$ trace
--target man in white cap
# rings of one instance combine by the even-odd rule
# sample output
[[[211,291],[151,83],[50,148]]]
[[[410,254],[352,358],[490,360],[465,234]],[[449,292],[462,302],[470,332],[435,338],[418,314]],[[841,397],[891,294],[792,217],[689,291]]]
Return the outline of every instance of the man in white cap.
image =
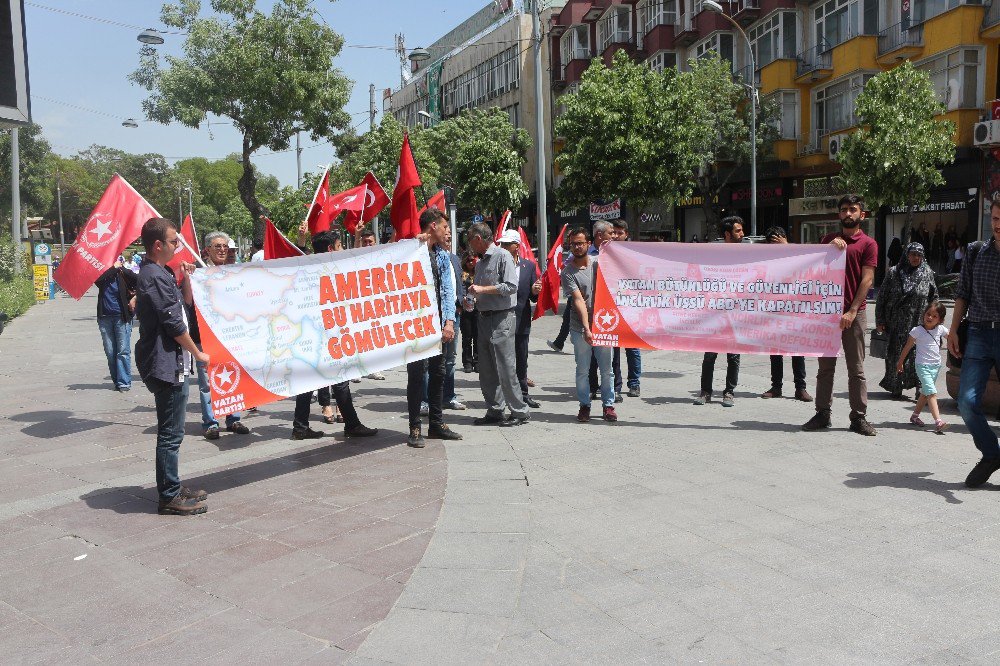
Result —
[[[515,311],[516,318],[514,339],[515,345],[515,360],[516,374],[524,401],[530,408],[538,408],[540,404],[529,396],[529,387],[527,375],[528,351],[528,343],[533,317],[532,303],[536,302],[541,289],[541,281],[536,278],[537,267],[534,261],[521,258],[519,252],[521,240],[519,232],[508,228],[500,237],[499,244],[510,252],[514,260],[517,287]]]

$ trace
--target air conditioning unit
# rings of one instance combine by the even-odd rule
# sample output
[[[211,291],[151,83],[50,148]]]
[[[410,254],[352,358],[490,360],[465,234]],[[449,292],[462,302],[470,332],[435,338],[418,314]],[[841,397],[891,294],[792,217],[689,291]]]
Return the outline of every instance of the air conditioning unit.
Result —
[[[830,136],[828,140],[828,151],[829,159],[833,161],[839,161],[839,156],[843,147],[843,143],[850,135],[846,133],[842,133],[840,134],[835,134]]]
[[[979,122],[974,125],[974,146],[987,146],[1000,144],[1000,120],[986,120],[988,121]]]

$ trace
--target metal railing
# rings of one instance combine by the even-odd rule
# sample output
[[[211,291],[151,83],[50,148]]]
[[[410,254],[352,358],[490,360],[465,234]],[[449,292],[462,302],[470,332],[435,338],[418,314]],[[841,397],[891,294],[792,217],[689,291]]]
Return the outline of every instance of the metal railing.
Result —
[[[824,130],[813,129],[799,138],[798,145],[798,149],[797,153],[801,156],[824,153],[826,150],[823,144],[823,137],[828,133]]]
[[[736,78],[745,84],[751,84],[751,68],[749,65],[734,71],[734,78]],[[758,70],[753,78],[753,85],[760,86],[760,71]]]
[[[796,76],[801,76],[820,69],[832,69],[831,47],[825,43],[821,43],[796,55]]]
[[[880,31],[878,35],[878,55],[881,56],[905,46],[923,46],[923,25],[912,26],[910,21],[903,21]]]

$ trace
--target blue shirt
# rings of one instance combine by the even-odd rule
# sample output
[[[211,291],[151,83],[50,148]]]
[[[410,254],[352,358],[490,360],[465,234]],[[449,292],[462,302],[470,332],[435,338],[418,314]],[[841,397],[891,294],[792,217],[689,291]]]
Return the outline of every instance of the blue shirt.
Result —
[[[452,265],[449,253],[435,245],[432,249],[432,260],[436,262],[440,279],[440,283],[438,287],[438,295],[441,308],[442,328],[448,321],[455,322],[455,307],[456,303],[455,288],[452,278]]]
[[[120,290],[117,280],[111,280],[104,289],[102,289],[100,294],[102,311],[105,316],[121,315],[121,308],[119,302],[119,296]]]

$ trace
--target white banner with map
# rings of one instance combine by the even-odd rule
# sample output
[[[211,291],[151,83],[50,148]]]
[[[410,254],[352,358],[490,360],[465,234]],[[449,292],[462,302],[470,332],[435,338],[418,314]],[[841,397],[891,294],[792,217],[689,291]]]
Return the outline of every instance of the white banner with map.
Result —
[[[243,264],[210,267],[195,271],[192,282],[203,348],[210,357],[209,376],[215,416],[232,413],[440,354],[440,322],[427,245],[411,240],[374,247]]]

